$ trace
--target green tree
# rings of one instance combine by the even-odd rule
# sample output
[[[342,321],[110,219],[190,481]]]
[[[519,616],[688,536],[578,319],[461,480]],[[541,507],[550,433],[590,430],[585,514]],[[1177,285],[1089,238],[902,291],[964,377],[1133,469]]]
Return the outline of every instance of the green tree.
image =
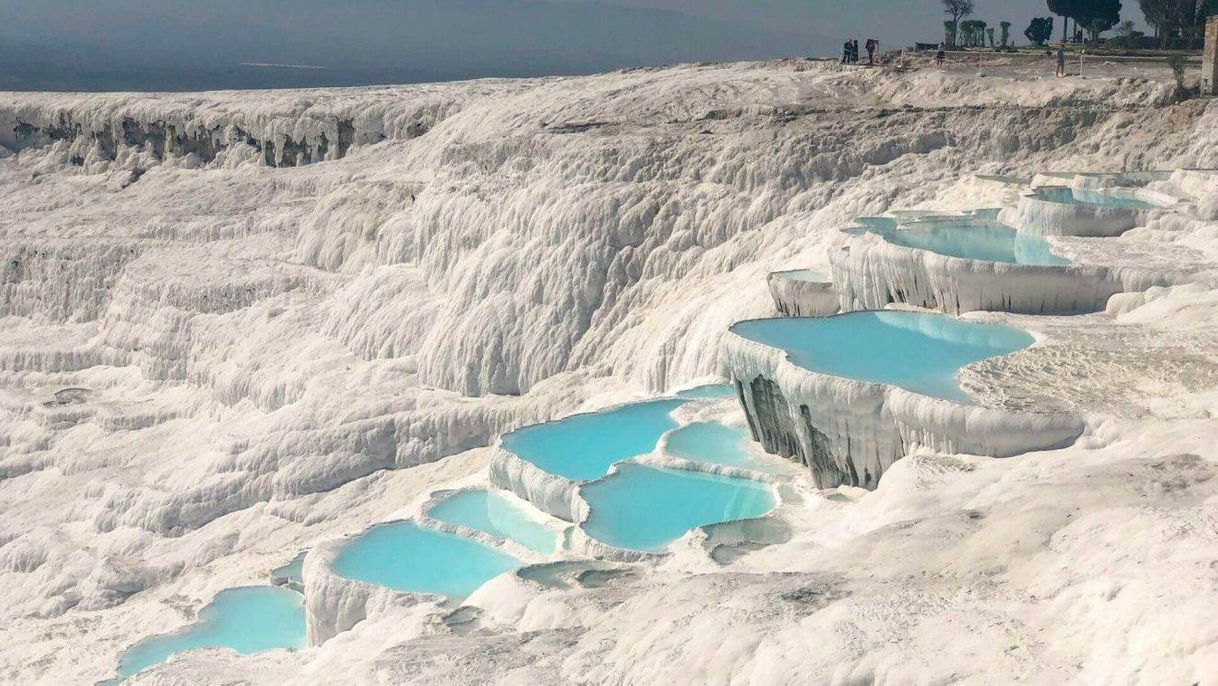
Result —
[[[1051,17],[1033,18],[1028,27],[1024,30],[1024,34],[1035,46],[1042,46],[1052,37],[1054,25],[1054,19]]]
[[[1185,57],[1180,53],[1172,53],[1168,60],[1168,65],[1172,71],[1176,84],[1175,90],[1173,96],[1177,101],[1183,101],[1195,96],[1199,89],[1187,87],[1185,81],[1185,75],[1187,64]]]
[[[961,47],[967,48],[972,46],[972,34],[974,21],[970,20],[961,20],[958,25],[958,34],[957,41]]]
[[[1210,16],[1218,15],[1218,0],[1196,0],[1195,6],[1192,12],[1192,30],[1190,35],[1195,36],[1199,36],[1203,35],[1204,27],[1207,21]]]
[[[1139,0],[1139,6],[1148,24],[1155,27],[1157,34],[1162,41],[1175,36],[1190,37],[1196,36],[1208,17],[1218,13],[1218,0]]]
[[[1148,24],[1156,28],[1156,36],[1165,37],[1168,22],[1167,17],[1168,13],[1166,7],[1168,0],[1139,0],[1139,6]]]
[[[1077,7],[1079,0],[1047,0],[1047,6],[1050,12],[1062,17],[1063,22],[1062,29],[1062,41],[1067,40],[1067,34],[1069,19],[1075,17],[1077,12]]]
[[[1136,29],[1136,24],[1131,20],[1127,20],[1122,22],[1115,28],[1116,36],[1110,43],[1113,47],[1130,48],[1136,48],[1141,47],[1141,38],[1145,35]]]
[[[958,29],[961,19],[971,15],[975,8],[974,0],[942,0],[945,14],[949,15],[951,18],[950,22],[944,22],[948,29],[948,44],[952,46],[956,45],[957,39]]]
[[[1010,31],[1012,24],[1008,21],[1000,21],[1001,35],[1001,47],[1005,48],[1008,47],[1010,40]]]
[[[965,47],[985,47],[987,31],[993,31],[987,29],[987,22],[980,20],[966,20],[960,22],[960,35],[959,42]]]
[[[1120,21],[1120,14],[1123,4],[1118,0],[1075,0],[1074,19],[1088,30],[1092,42],[1098,41],[1099,35],[1117,25]]]

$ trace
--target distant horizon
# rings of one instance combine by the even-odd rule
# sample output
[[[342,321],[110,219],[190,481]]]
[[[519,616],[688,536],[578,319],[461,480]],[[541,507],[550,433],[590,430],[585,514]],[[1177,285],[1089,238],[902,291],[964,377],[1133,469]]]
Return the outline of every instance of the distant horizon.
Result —
[[[685,62],[727,62],[795,57],[835,57],[845,38],[879,38],[882,49],[942,41],[942,8],[939,0],[874,0],[865,13],[857,10],[855,0],[604,0],[350,0],[338,9],[325,0],[212,0],[203,11],[188,0],[44,0],[38,3],[0,0],[0,13],[10,19],[0,27],[0,91],[175,91],[356,86],[441,82],[472,79],[580,75],[634,67],[663,66]],[[974,18],[1012,21],[1012,40],[1026,44],[1022,31],[1032,16],[1049,16],[1042,0],[1019,0],[995,10],[998,0],[980,0]],[[1128,7],[1124,13],[1138,22],[1142,16]]]

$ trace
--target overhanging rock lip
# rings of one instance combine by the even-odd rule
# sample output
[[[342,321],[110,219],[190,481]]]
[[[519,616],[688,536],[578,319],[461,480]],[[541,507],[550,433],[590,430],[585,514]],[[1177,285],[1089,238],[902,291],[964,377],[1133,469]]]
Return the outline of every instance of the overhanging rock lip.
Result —
[[[761,321],[768,321],[774,318],[762,318],[739,320],[730,327],[724,339],[724,348],[734,346],[739,350],[746,350],[751,346],[757,346],[768,351],[767,356],[774,355],[781,357],[781,361],[772,368],[776,377],[781,366],[790,367],[781,371],[806,376],[819,386],[831,385],[850,389],[857,395],[880,393],[887,394],[892,391],[899,391],[931,401],[946,403],[963,407],[983,407],[975,404],[968,404],[918,393],[885,382],[867,381],[808,369],[794,362],[786,350],[745,337],[735,331],[735,327],[740,324]],[[728,370],[734,380],[742,381],[741,377],[735,374],[731,355],[728,355]],[[861,310],[852,312],[844,312],[830,317],[840,317],[867,311]],[[925,312],[929,316],[951,317],[937,312]]]
[[[443,604],[448,599],[439,595],[401,591],[377,584],[348,578],[337,573],[333,566],[342,549],[372,527],[359,534],[325,541],[307,551],[302,569],[305,602],[307,643],[311,647],[318,646],[337,635],[346,631],[378,610],[393,606],[411,606],[423,603]],[[377,525],[390,524],[395,522],[382,522]]]
[[[492,485],[508,491],[542,511],[554,517],[575,524],[581,523],[588,513],[588,506],[578,492],[583,481],[578,481],[546,471],[519,455],[503,447],[501,441],[494,447],[489,466],[489,480]]]
[[[738,325],[753,322],[771,321],[779,318],[769,317],[758,317],[736,321],[730,326],[723,340],[723,348],[729,353],[724,364],[729,377],[737,381],[743,380],[735,372],[733,355],[754,345],[767,350],[767,356],[781,356],[781,364],[789,365],[794,373],[807,375],[823,385],[847,386],[859,394],[881,392],[886,395],[896,392],[923,399],[927,402],[943,403],[964,408],[976,408],[1040,416],[1054,413],[1039,413],[988,406],[977,402],[964,403],[951,399],[932,396],[903,388],[894,384],[856,379],[808,369],[794,362],[786,350],[745,337],[735,330]],[[997,357],[1002,357],[1045,344],[1047,338],[1045,334],[1036,330],[1013,326],[997,321],[981,321],[975,323],[1004,327],[1028,334],[1033,340],[1029,345],[1021,349],[975,361],[961,367],[960,371]],[[825,319],[833,317],[842,317],[865,312],[882,312],[903,311],[914,312],[928,316],[965,321],[971,320],[938,312],[919,309],[890,309],[886,310],[859,310],[843,312],[825,317],[803,317],[802,319]]]
[[[1041,413],[972,404],[928,396],[885,383],[862,381],[809,370],[794,363],[784,350],[745,338],[731,330],[724,339],[724,367],[742,390],[744,408],[755,437],[770,452],[798,458],[812,470],[820,488],[846,484],[874,488],[890,464],[922,446],[942,451],[1006,458],[1027,452],[1059,448],[1073,443],[1086,430],[1082,417],[1072,413]],[[777,390],[780,403],[773,407],[760,407],[751,386],[763,378]],[[761,417],[769,410],[775,416]]]

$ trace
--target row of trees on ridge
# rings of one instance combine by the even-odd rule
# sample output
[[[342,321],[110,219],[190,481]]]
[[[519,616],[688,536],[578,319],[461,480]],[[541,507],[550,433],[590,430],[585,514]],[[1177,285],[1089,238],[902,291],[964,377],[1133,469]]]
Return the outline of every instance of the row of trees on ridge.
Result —
[[[1218,0],[1139,0],[1138,4],[1148,24],[1155,28],[1156,35],[1162,39],[1175,38],[1194,38],[1200,36],[1207,18],[1218,13]]]
[[[1136,31],[1132,21],[1121,22],[1122,3],[1118,0],[1046,0],[1048,11],[1062,18],[1062,41],[1070,37],[1070,21],[1074,22],[1075,33],[1085,33],[1092,42],[1096,42],[1102,33],[1116,28],[1119,38],[1132,39],[1143,34]],[[1218,0],[1138,0],[1138,4],[1148,24],[1154,27],[1156,35],[1165,42],[1170,38],[1194,38],[1199,36],[1208,17],[1218,13]],[[968,19],[975,11],[975,0],[942,0],[944,12],[951,18],[944,22],[946,44],[955,47],[988,47],[1003,48],[1010,46],[1010,22],[1001,22],[1001,41],[996,42],[993,28],[983,21]],[[1042,45],[1052,37],[1055,22],[1052,17],[1033,19],[1023,33],[1033,44]]]

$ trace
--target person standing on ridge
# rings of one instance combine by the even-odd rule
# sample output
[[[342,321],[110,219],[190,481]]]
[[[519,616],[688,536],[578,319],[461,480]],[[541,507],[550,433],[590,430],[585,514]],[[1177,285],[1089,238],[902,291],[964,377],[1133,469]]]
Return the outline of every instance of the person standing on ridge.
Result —
[[[936,64],[942,66],[945,61],[945,44],[940,42],[936,55]]]
[[[869,61],[869,65],[874,65],[875,61],[874,57],[875,53],[878,48],[878,41],[873,38],[869,38],[866,42],[865,47],[868,54]]]
[[[843,64],[849,64],[850,58],[851,45],[851,41],[849,39],[844,42],[843,46],[843,50],[841,62]]]
[[[1059,45],[1056,55],[1057,61],[1057,70],[1056,75],[1060,78],[1066,76],[1066,66],[1065,45],[1063,43]]]

